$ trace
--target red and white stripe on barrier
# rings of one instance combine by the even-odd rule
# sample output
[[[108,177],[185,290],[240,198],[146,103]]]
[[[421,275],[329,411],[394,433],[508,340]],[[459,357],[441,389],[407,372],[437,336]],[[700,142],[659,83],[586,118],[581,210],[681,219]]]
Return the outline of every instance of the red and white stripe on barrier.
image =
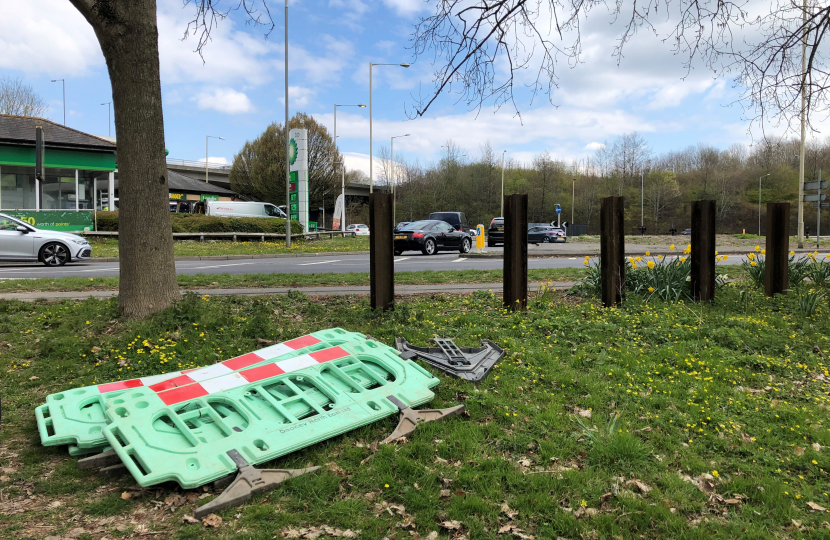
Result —
[[[293,340],[271,346],[203,368],[198,368],[130,380],[120,381],[98,385],[99,393],[104,393],[141,387],[148,387],[156,392],[167,390],[207,380],[229,374],[246,367],[320,343],[319,339],[311,335],[307,335]]]
[[[350,354],[338,346],[337,346],[323,350],[236,372],[232,372],[173,388],[165,388],[157,391],[158,395],[166,405],[172,405],[211,394],[226,391],[241,386],[329,361],[345,357]],[[194,373],[190,373],[182,377],[191,377]]]

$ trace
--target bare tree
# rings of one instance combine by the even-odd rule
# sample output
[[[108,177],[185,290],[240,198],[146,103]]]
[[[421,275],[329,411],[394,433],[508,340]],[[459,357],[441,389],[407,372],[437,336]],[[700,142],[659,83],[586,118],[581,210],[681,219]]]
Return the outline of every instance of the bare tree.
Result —
[[[41,96],[37,94],[31,86],[23,83],[20,78],[4,77],[0,79],[0,114],[39,117],[43,116],[47,110],[48,106]]]

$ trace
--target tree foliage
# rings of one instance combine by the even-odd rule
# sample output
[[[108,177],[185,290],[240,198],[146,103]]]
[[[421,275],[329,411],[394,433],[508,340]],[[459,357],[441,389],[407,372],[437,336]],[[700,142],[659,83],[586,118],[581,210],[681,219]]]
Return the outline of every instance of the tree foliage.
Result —
[[[32,86],[23,83],[20,78],[4,77],[0,79],[0,114],[40,117],[44,115],[48,108],[48,106],[41,96],[35,92]]]

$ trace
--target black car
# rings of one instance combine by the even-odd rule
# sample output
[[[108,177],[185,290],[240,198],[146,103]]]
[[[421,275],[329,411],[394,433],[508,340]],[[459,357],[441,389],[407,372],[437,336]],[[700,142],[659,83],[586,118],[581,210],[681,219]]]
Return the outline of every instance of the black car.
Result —
[[[692,230],[689,228],[685,229],[684,229],[681,234],[684,235],[690,236],[692,234]]]
[[[432,255],[441,250],[450,251],[458,250],[462,254],[469,253],[472,243],[470,234],[464,230],[459,231],[446,222],[438,220],[423,220],[408,224],[403,229],[395,231],[394,238],[394,255],[400,255],[403,251],[414,250],[419,250],[426,255]]]
[[[403,230],[403,228],[413,222],[401,221],[403,222],[399,222],[394,228],[395,233],[396,232],[400,230]]]
[[[528,243],[535,244],[541,243],[566,242],[566,233],[560,228],[547,225],[531,227],[528,232]]]
[[[487,243],[488,247],[494,247],[498,243],[504,244],[504,217],[497,217],[492,219],[488,230],[487,239]]]
[[[468,220],[466,216],[463,212],[434,212],[429,215],[429,220],[441,220],[451,225],[457,230],[467,231],[470,228]]]

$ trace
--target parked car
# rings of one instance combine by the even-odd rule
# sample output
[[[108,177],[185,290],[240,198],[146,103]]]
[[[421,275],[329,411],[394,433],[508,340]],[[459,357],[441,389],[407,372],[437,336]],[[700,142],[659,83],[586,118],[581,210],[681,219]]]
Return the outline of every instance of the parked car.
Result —
[[[540,243],[567,242],[566,232],[560,228],[554,227],[548,225],[531,227],[528,232],[528,243],[536,244]]]
[[[13,217],[0,213],[0,260],[13,261],[36,261],[41,262],[47,266],[61,266],[68,263],[91,259],[91,246],[87,240],[77,235],[69,233],[39,229]]]
[[[260,202],[238,201],[205,201],[205,211],[206,215],[223,217],[233,217],[237,218],[246,217],[273,218],[286,218],[285,214],[276,206],[270,203]]]
[[[395,226],[394,231],[402,230],[405,226],[406,226],[413,222],[403,221],[402,221]]]
[[[429,215],[429,220],[441,220],[453,226],[456,230],[465,231],[469,230],[470,226],[467,218],[465,214],[461,212],[434,212]]]
[[[488,229],[487,242],[488,247],[494,247],[498,243],[504,243],[504,217],[497,217],[492,219]]]
[[[394,236],[394,255],[399,255],[404,251],[419,250],[425,255],[431,255],[443,250],[448,251],[458,250],[462,254],[468,253],[472,245],[471,235],[465,230],[458,230],[443,220],[422,220],[411,223],[401,230],[397,231]]]
[[[346,232],[354,232],[356,236],[366,236],[370,235],[370,231],[368,226],[364,224],[353,224],[346,227]]]
[[[684,235],[689,236],[692,234],[692,230],[689,228],[685,229],[684,229],[681,234]]]

